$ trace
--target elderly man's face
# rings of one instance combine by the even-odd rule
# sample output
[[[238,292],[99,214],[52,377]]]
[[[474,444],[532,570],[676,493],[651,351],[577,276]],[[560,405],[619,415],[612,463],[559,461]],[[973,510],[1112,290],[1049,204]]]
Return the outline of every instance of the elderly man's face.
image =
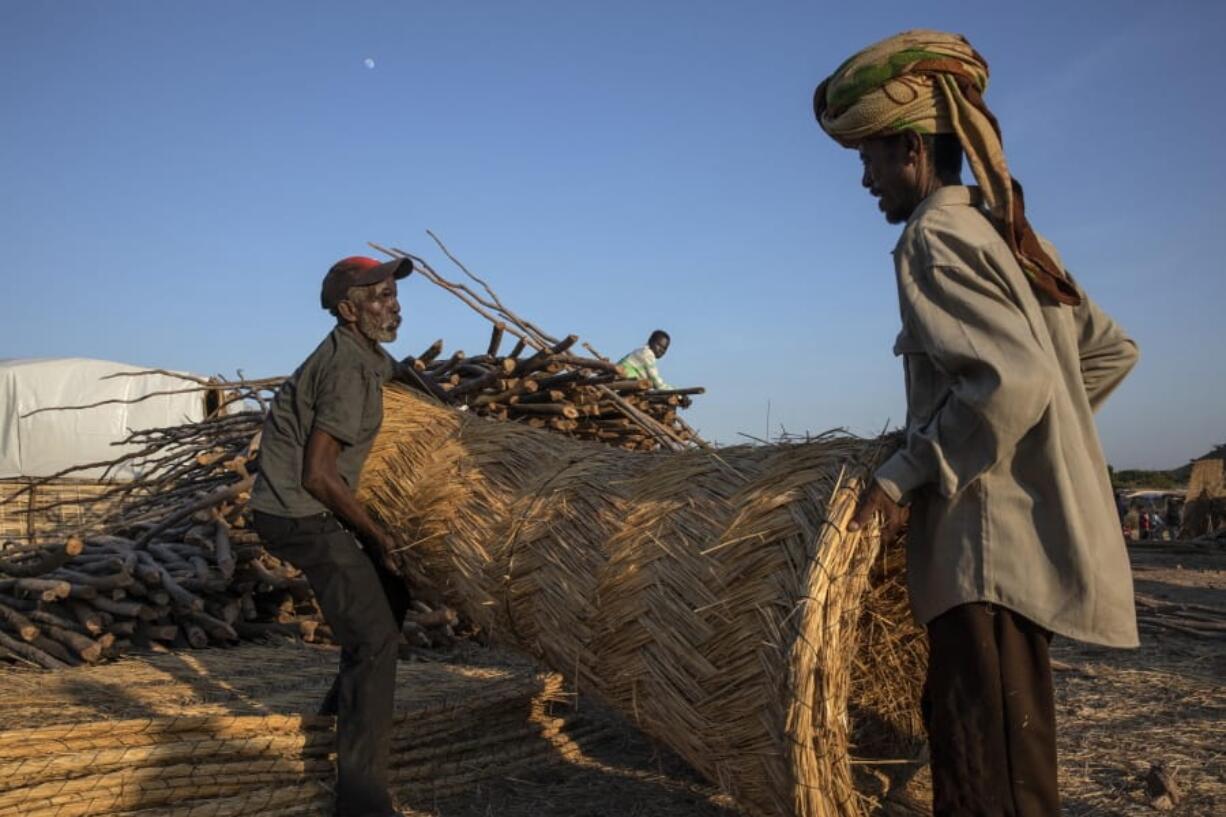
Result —
[[[368,286],[352,288],[345,300],[341,302],[339,309],[341,316],[346,322],[354,324],[362,335],[375,343],[389,343],[395,341],[401,320],[396,280],[390,276],[383,281]]]
[[[921,158],[913,148],[917,141],[904,134],[865,141],[860,145],[859,152],[863,167],[862,185],[875,197],[888,222],[893,224],[905,222],[922,199],[918,176],[918,170]]]

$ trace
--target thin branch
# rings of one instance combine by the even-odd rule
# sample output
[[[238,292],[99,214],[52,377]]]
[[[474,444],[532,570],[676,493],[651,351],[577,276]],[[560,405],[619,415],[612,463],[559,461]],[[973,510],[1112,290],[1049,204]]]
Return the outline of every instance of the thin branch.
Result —
[[[373,242],[368,242],[368,246],[391,257],[398,258],[407,258],[413,261],[416,270],[429,281],[450,293],[492,323],[499,323],[501,319],[493,315],[481,305],[480,299],[468,295],[471,291],[467,287],[448,281],[436,272],[424,259],[397,248],[388,248]],[[533,348],[538,350],[547,346],[520,325],[507,325],[506,331]]]
[[[193,375],[162,369],[149,369],[135,372],[117,372],[98,378],[101,380],[106,380],[124,377],[136,377],[154,375],[161,375],[180,379],[199,384],[206,387],[211,385],[208,379],[198,377]]]
[[[426,279],[446,290],[495,325],[505,324],[507,332],[544,353],[559,342],[507,307],[488,283],[470,271],[449,249],[433,231],[427,229],[427,234],[433,239],[443,253],[469,278],[480,286],[489,297],[483,297],[465,284],[447,280],[423,259],[399,248],[388,248],[373,242],[367,242],[374,249],[392,257],[409,258]],[[617,410],[661,445],[670,450],[686,449],[689,445],[674,429],[632,406],[615,392],[603,385],[597,385],[601,395],[615,405]],[[686,426],[687,431],[694,436],[694,443],[716,456],[713,449]],[[590,344],[584,343],[584,348],[605,364],[610,366],[610,361],[594,349]],[[557,361],[564,364],[579,365],[577,361]]]
[[[243,377],[241,371],[239,380],[229,381],[219,376],[207,378],[161,369],[149,369],[133,372],[117,372],[98,378],[103,380],[127,377],[137,377],[153,375],[162,375],[185,380],[199,384],[206,388],[224,388],[228,389],[249,388],[261,388],[277,385],[286,378],[278,376],[274,377],[253,379],[249,380]]]
[[[432,231],[428,229],[426,231],[448,258],[463,272],[470,278],[482,286],[489,295],[497,309],[505,315],[512,316],[521,325],[537,334],[544,341],[551,344],[558,343],[557,339],[550,336],[541,330],[534,324],[517,316],[503,304],[498,296],[486,282],[473,273],[457,258],[451,252],[437,235]]]
[[[53,406],[36,409],[20,416],[22,420],[41,413],[52,411],[60,411],[81,410],[114,404],[136,404],[155,397],[180,394],[197,393],[205,390],[198,387],[183,389],[155,391],[136,398],[113,398],[88,404],[65,406]]]
[[[586,341],[582,343],[583,348],[585,349],[596,358],[605,362],[611,362],[610,358],[605,357],[601,354]]]

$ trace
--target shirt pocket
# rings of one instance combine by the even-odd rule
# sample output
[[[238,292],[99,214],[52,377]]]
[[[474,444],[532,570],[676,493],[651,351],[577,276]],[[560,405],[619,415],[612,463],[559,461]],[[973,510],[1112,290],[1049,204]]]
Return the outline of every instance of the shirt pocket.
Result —
[[[363,367],[364,402],[361,421],[362,425],[360,435],[363,441],[373,438],[381,426],[382,416],[382,386],[383,380],[378,373]]]
[[[924,426],[945,400],[950,390],[951,381],[937,366],[916,337],[905,327],[897,336],[894,346],[894,354],[902,359],[904,370],[907,404],[907,422],[909,426]]]

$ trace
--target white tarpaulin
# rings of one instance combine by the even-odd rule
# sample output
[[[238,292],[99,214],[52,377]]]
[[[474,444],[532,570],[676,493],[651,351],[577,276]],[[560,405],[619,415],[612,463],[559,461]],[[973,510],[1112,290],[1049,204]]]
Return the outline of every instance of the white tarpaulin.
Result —
[[[40,409],[93,404],[109,400],[130,401],[155,392],[179,390],[195,387],[191,381],[162,374],[110,377],[115,374],[143,372],[141,368],[124,364],[83,358],[58,358],[50,359],[0,359],[0,479],[50,476],[75,465],[114,460],[134,447],[114,445],[136,430],[165,427],[204,419],[205,392],[153,396],[138,402],[110,403],[92,408],[46,411]],[[108,478],[124,480],[133,478],[138,470],[127,467],[109,473]],[[103,467],[70,474],[79,478],[101,478]]]

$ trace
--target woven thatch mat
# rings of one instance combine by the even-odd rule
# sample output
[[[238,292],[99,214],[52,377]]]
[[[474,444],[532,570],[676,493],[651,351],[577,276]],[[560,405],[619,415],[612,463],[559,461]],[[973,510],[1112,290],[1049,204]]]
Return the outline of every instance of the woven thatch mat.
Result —
[[[76,479],[40,480],[26,478],[0,480],[0,550],[8,542],[27,544],[56,540],[62,532],[82,523],[102,509],[97,500],[113,485],[104,482]]]
[[[247,647],[226,651],[206,651],[129,659],[107,666],[42,673],[11,670],[0,674],[0,724],[24,726],[0,732],[0,817],[76,817],[127,813],[166,817],[217,815],[327,814],[330,806],[332,719],[301,714],[314,711],[336,671],[336,650],[301,647]],[[559,675],[539,672],[523,661],[499,666],[476,666],[400,663],[391,776],[401,797],[428,803],[491,777],[562,758],[577,750],[573,741],[605,727],[555,716],[552,705],[563,698]]]
[[[465,614],[496,639],[527,649],[573,679],[580,691],[594,691],[672,748],[756,815],[858,815],[869,805],[853,774],[853,758],[903,757],[919,737],[918,699],[923,644],[907,615],[899,557],[884,558],[876,538],[845,532],[861,482],[884,453],[884,442],[831,435],[805,444],[652,454],[621,452],[510,424],[472,418],[392,388],[385,394],[384,423],[363,476],[362,497],[407,543],[402,567],[442,589]]]

